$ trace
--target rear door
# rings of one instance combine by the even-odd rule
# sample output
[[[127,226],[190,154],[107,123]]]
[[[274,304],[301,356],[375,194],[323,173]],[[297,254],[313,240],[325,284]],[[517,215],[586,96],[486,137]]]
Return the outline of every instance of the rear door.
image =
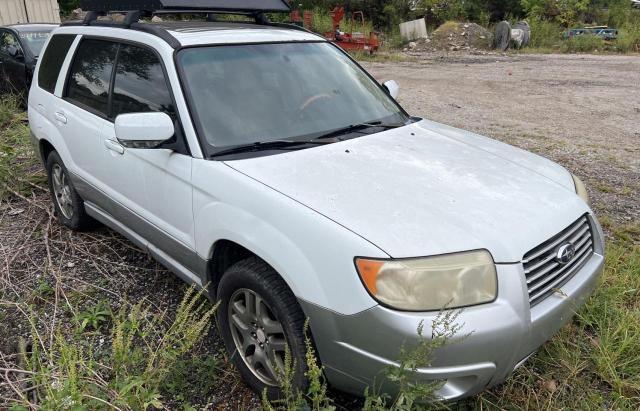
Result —
[[[74,166],[71,171],[82,180],[78,183],[87,184],[94,189],[101,189],[101,182],[96,177],[99,173],[99,163],[102,152],[102,143],[101,136],[102,130],[111,122],[108,118],[109,96],[109,91],[119,43],[101,40],[83,38],[76,49],[75,56],[69,68],[63,93],[63,98],[58,100],[52,110],[52,119],[64,140]]]

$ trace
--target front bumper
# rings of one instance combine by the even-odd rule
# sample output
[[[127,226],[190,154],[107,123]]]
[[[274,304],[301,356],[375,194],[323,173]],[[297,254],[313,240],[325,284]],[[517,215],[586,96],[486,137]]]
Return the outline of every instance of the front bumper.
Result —
[[[530,308],[522,264],[497,264],[499,290],[497,300],[492,303],[465,308],[455,322],[462,327],[457,335],[468,337],[450,343],[437,351],[432,366],[418,369],[415,373],[415,380],[444,380],[444,384],[437,394],[444,399],[458,399],[472,395],[503,381],[538,348],[571,319],[575,312],[594,289],[604,264],[602,250],[597,251],[580,270],[560,288],[563,292],[552,295]],[[421,313],[401,312],[378,306],[347,317],[301,300],[302,308],[310,319],[310,325],[328,382],[336,388],[357,395],[363,395],[365,387],[382,384],[382,391],[393,394],[397,388],[384,380],[383,373],[386,366],[395,365],[401,346],[409,348],[418,343],[417,327],[423,321],[425,337],[431,334],[431,323],[438,313]]]

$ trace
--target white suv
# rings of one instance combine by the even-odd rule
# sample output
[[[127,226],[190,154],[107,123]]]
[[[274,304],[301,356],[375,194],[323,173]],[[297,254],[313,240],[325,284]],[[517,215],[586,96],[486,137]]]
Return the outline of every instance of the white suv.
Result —
[[[127,21],[120,24],[96,21],[90,16],[82,23],[66,24],[54,31],[37,68],[28,104],[32,137],[48,173],[55,209],[60,222],[72,229],[84,229],[99,221],[123,234],[183,279],[204,288],[221,303],[218,313],[220,332],[242,376],[255,390],[277,395],[278,377],[287,344],[297,364],[305,364],[304,323],[309,317],[311,334],[330,385],[359,395],[387,365],[395,364],[401,346],[417,342],[416,328],[424,320],[426,336],[438,310],[465,307],[458,320],[467,339],[438,350],[432,367],[416,369],[415,380],[444,379],[439,396],[449,399],[471,395],[502,381],[571,317],[576,307],[594,288],[604,260],[602,231],[586,201],[585,187],[564,168],[544,158],[475,134],[407,115],[395,100],[397,84],[380,85],[342,50],[311,32],[264,22],[185,22],[150,24]],[[303,366],[297,370],[296,381],[304,385]]]

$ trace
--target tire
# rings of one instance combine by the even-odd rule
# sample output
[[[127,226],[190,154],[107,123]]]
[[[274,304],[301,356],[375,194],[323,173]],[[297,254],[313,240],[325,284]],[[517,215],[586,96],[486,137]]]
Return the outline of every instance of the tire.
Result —
[[[75,189],[64,164],[56,151],[52,151],[47,157],[45,166],[47,173],[49,188],[57,219],[63,225],[75,231],[83,231],[94,228],[98,225],[97,221],[87,215],[84,206],[84,202]]]
[[[266,388],[268,397],[273,400],[282,396],[278,382],[266,377],[275,374],[259,362],[254,366],[249,364],[256,358],[275,358],[275,361],[269,360],[274,370],[273,364],[280,368],[281,376],[284,351],[284,344],[288,344],[290,355],[295,368],[292,380],[294,388],[306,393],[307,381],[305,375],[307,370],[304,328],[305,317],[294,295],[285,282],[273,268],[257,257],[252,257],[235,264],[225,272],[218,286],[217,296],[220,305],[217,311],[218,325],[228,352],[235,366],[247,384],[260,396]],[[243,301],[245,310],[252,305],[246,301],[254,298],[253,293],[263,302],[253,306],[261,307],[261,311],[267,315],[267,321],[259,320],[252,324],[258,316],[241,314],[237,307],[242,307]],[[244,324],[248,330],[244,335],[237,324]],[[281,325],[282,334],[277,332],[278,327],[273,325],[273,320]],[[248,341],[244,351],[242,340]],[[252,333],[252,337],[244,338],[248,333]]]

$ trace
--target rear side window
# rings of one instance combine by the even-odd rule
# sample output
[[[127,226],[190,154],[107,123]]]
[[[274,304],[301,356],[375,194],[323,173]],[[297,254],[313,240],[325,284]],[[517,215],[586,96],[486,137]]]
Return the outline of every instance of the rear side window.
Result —
[[[122,44],[118,55],[112,101],[112,118],[120,114],[143,112],[164,112],[174,117],[175,111],[171,96],[160,59],[153,51],[145,48],[127,44]]]
[[[108,115],[109,92],[112,74],[119,44],[108,41],[89,39],[81,42],[78,48],[69,76],[66,97],[73,102],[77,103],[105,116]]]
[[[59,73],[65,58],[76,36],[75,35],[61,34],[52,37],[44,53],[38,74],[38,83],[39,87],[51,93],[53,93],[55,89]]]

